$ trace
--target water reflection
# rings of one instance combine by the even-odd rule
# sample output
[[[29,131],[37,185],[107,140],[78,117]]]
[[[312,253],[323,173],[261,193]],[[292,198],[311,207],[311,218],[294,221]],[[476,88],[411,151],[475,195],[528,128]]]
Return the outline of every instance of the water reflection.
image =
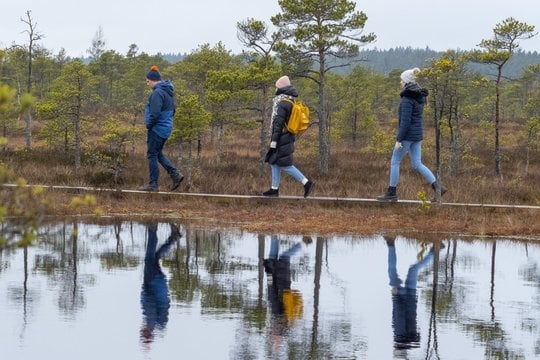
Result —
[[[164,331],[168,322],[170,301],[169,295],[169,291],[166,277],[161,268],[160,260],[169,250],[173,244],[179,240],[180,234],[178,227],[174,224],[170,224],[170,234],[166,241],[158,248],[157,224],[147,224],[147,236],[148,236],[144,261],[144,277],[141,294],[141,305],[143,313],[143,324],[141,330],[141,341],[145,344],[150,344],[153,340],[155,331]]]
[[[291,288],[291,258],[298,253],[302,249],[302,245],[306,246],[312,242],[311,238],[305,236],[302,241],[296,242],[285,251],[280,253],[279,249],[280,245],[278,235],[272,235],[269,251],[268,258],[264,260],[264,266],[267,277],[267,292],[269,307],[271,308],[272,318],[270,329],[270,333],[271,347],[273,352],[278,351],[282,344],[283,338],[287,333],[287,329],[291,327],[297,319],[301,318],[303,314],[303,301],[301,292]]]
[[[405,237],[385,238],[379,235],[359,236],[304,237],[300,235],[264,234],[163,223],[147,225],[134,222],[120,222],[109,225],[67,222],[40,228],[40,242],[33,247],[0,249],[0,353],[4,359],[36,359],[46,354],[50,359],[167,359],[173,356],[192,359],[487,359],[497,358],[528,359],[540,358],[540,244],[526,241],[457,239],[427,242]]]
[[[394,338],[394,346],[396,350],[403,350],[394,352],[395,357],[406,358],[406,349],[416,348],[420,347],[420,334],[417,323],[417,283],[419,272],[430,264],[432,260],[434,250],[432,246],[426,253],[426,244],[422,243],[422,247],[416,257],[417,261],[409,266],[405,280],[405,283],[399,276],[397,270],[397,258],[395,241],[394,237],[384,236],[388,250],[388,269],[389,285],[391,286],[392,300],[392,323]]]

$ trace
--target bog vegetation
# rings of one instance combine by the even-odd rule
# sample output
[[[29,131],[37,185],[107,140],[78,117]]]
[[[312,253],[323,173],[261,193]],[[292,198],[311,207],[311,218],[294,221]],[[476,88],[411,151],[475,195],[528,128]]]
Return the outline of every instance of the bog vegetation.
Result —
[[[163,56],[141,53],[134,43],[125,54],[107,49],[104,34],[99,29],[89,49],[89,61],[69,57],[62,51],[54,54],[39,45],[41,35],[30,12],[26,13],[21,24],[28,35],[28,43],[0,49],[0,153],[2,182],[26,181],[33,184],[60,184],[134,188],[146,182],[145,135],[143,111],[149,93],[143,77],[151,65],[158,65],[163,77],[172,80],[177,92],[175,127],[166,151],[186,175],[183,191],[256,194],[269,185],[268,172],[263,160],[268,144],[270,112],[275,80],[284,73],[290,76],[302,99],[310,107],[313,126],[298,139],[296,156],[299,167],[317,180],[317,195],[373,197],[383,190],[387,183],[390,152],[395,139],[397,105],[399,101],[399,75],[405,67],[382,73],[357,60],[359,49],[375,39],[376,35],[361,32],[368,17],[355,9],[354,2],[332,1],[328,8],[312,5],[318,1],[310,0],[300,9],[291,1],[280,1],[281,12],[270,19],[280,31],[270,34],[268,25],[260,20],[248,19],[237,24],[239,41],[246,47],[242,54],[233,54],[221,44],[205,44],[171,64]],[[423,64],[419,82],[430,91],[425,116],[424,160],[449,187],[448,201],[540,204],[540,155],[540,64],[528,64],[517,77],[509,78],[504,68],[519,49],[519,43],[536,35],[534,27],[509,17],[495,26],[492,39],[478,39],[478,49],[462,52],[449,50]],[[21,215],[16,205],[23,196],[3,188],[0,220],[9,215]],[[404,162],[400,195],[406,198],[417,198],[420,180],[406,174],[407,166]],[[487,74],[475,71],[471,64],[484,64],[491,71]],[[295,185],[285,182],[283,192],[295,194]],[[41,194],[31,193],[23,197],[36,203]],[[26,216],[32,222],[39,217],[32,211]]]

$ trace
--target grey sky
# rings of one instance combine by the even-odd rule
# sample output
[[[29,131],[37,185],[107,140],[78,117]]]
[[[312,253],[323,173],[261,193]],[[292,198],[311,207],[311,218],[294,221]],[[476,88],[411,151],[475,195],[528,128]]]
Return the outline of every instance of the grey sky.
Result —
[[[19,0],[15,1],[1,0],[4,4],[0,16],[0,48],[9,47],[12,43],[23,44],[28,42],[27,35],[22,32],[28,28],[19,20],[30,9],[38,31],[46,37],[39,43],[56,53],[63,47],[70,56],[86,56],[92,39],[101,25],[107,48],[125,54],[130,44],[137,44],[140,50],[149,53],[179,53],[190,52],[205,42],[213,45],[220,41],[233,52],[239,52],[242,48],[236,37],[236,23],[251,17],[270,23],[270,17],[280,11],[277,0],[160,0],[151,2],[147,0],[97,0],[83,1],[63,0]],[[377,36],[377,42],[370,46],[385,49],[399,46],[419,48],[429,47],[435,50],[459,49],[466,50],[472,49],[483,39],[491,37],[493,26],[509,16],[536,27],[540,32],[540,0],[415,0],[357,0],[357,9],[365,12],[368,17],[365,32],[374,32]],[[532,39],[521,42],[521,49],[528,51],[540,51],[540,34]]]

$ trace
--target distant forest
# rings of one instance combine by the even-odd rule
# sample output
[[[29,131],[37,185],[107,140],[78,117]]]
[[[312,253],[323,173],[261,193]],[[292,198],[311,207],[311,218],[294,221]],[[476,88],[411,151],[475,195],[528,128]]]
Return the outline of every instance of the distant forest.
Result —
[[[407,47],[399,47],[386,50],[375,49],[365,50],[361,50],[359,56],[351,62],[351,65],[338,68],[334,70],[343,75],[347,74],[358,64],[366,68],[382,74],[387,75],[393,70],[428,66],[431,60],[439,58],[445,53],[441,51],[435,51],[429,48],[422,49]],[[531,52],[526,52],[518,50],[511,58],[504,68],[504,76],[508,78],[519,78],[527,66],[533,64],[540,64],[540,55],[537,51]],[[495,75],[495,71],[492,66],[472,63],[468,65],[472,71],[481,73],[486,76],[491,76]],[[172,64],[178,62],[189,54],[158,54],[165,60]]]

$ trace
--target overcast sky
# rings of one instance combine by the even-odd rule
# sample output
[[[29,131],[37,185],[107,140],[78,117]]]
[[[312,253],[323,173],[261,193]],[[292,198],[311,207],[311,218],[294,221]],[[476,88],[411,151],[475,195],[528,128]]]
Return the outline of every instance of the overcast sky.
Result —
[[[20,20],[29,9],[38,31],[45,36],[40,43],[55,54],[63,47],[71,57],[87,56],[87,50],[101,25],[107,48],[125,54],[130,44],[136,44],[140,50],[150,54],[161,53],[189,53],[205,42],[213,46],[220,41],[235,54],[243,49],[236,36],[236,23],[251,17],[271,24],[270,17],[280,11],[278,0],[159,0],[155,1],[141,0],[18,0],[14,1],[0,0],[3,4],[0,13],[0,49],[15,44],[28,44],[28,35],[22,32],[29,27]],[[429,48],[442,51],[449,49],[471,50],[483,39],[491,38],[493,26],[510,16],[534,26],[540,31],[540,0],[356,0],[356,9],[365,12],[369,18],[363,31],[376,33],[377,40],[371,47],[382,49],[397,47]],[[540,34],[532,39],[521,42],[521,49],[540,52]]]

